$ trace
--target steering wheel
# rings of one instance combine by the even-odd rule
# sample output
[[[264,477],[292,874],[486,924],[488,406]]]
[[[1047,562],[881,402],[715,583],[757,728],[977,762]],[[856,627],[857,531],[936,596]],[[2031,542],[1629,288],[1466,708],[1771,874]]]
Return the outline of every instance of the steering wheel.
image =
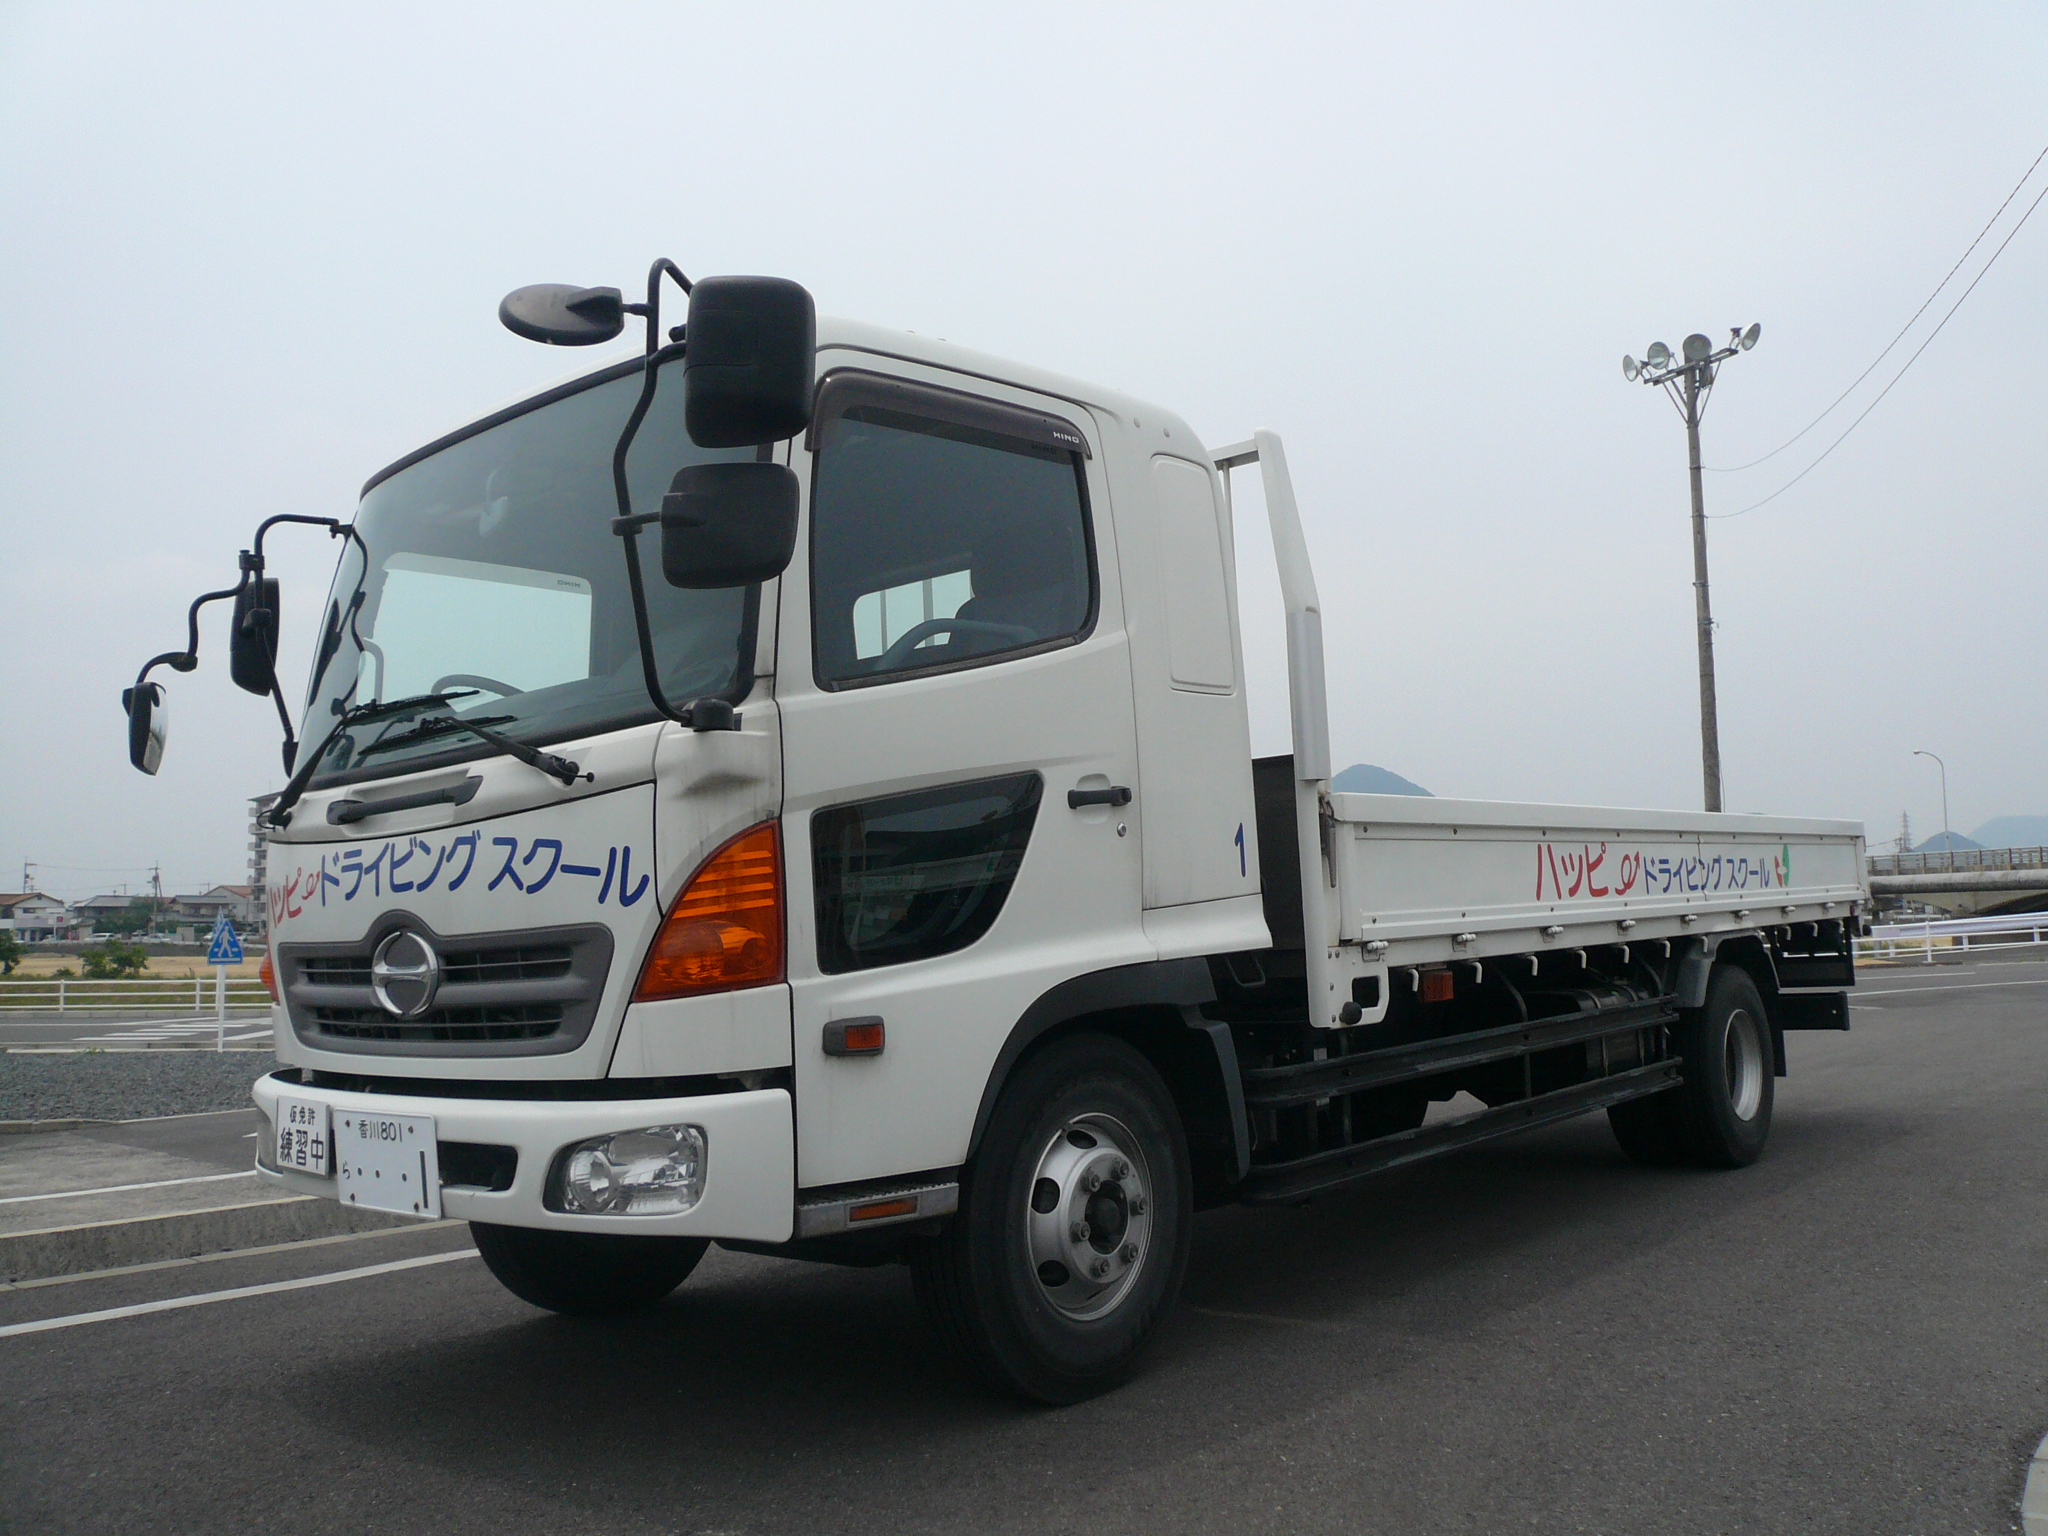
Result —
[[[439,679],[432,685],[430,692],[439,693],[446,691],[452,684],[485,689],[505,697],[511,697],[527,691],[493,679],[475,674],[458,673],[447,675]]]
[[[902,667],[919,644],[937,634],[949,633],[956,637],[980,636],[1002,642],[1025,645],[1040,638],[1036,631],[1023,626],[960,618],[932,618],[915,625],[887,648],[876,664],[878,671]]]

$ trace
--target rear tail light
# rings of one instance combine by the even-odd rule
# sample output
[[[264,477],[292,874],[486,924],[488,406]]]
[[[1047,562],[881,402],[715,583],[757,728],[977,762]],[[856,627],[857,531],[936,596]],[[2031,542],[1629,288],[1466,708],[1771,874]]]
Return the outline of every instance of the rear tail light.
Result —
[[[780,982],[784,974],[784,917],[778,824],[769,821],[744,832],[719,848],[697,871],[674,902],[649,951],[634,994],[635,1001],[652,1001]]]

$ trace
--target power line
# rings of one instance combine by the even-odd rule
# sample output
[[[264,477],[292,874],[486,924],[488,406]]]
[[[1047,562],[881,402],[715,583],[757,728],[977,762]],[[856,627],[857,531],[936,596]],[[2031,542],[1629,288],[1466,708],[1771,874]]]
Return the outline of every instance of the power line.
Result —
[[[1795,477],[1768,496],[1736,512],[1711,515],[1720,518],[1740,517],[1761,508],[1794,486],[1828,457],[1876,407],[1918,359],[1973,291],[2044,198],[2048,198],[2048,188],[2044,188],[1956,302],[1886,386],[1829,447]]]
[[[1722,467],[1704,466],[1707,472],[1730,473],[1746,470],[1767,461],[1791,446],[1816,427],[1864,381],[1905,336],[1986,236],[2048,153],[2048,145],[2043,150],[2010,192],[1975,239],[1901,330],[1862,373],[1827,407],[1802,430],[1768,453],[1743,465]]]

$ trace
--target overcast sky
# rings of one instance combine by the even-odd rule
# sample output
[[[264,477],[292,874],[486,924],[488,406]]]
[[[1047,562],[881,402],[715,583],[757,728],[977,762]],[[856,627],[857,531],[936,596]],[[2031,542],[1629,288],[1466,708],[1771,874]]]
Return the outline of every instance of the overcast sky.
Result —
[[[1376,761],[1447,795],[1651,806],[1700,804],[1684,430],[1664,400],[1621,377],[1621,354],[1760,320],[1762,345],[1728,365],[1704,425],[1708,464],[1743,464],[1797,432],[1879,353],[2048,142],[2048,10],[2037,4],[1900,7],[952,7],[93,6],[0,4],[0,271],[7,337],[0,359],[0,889],[37,861],[43,887],[74,897],[162,872],[176,890],[243,878],[245,797],[281,780],[269,706],[230,687],[216,616],[200,673],[170,679],[173,737],[159,778],[128,769],[117,694],[147,655],[180,645],[190,597],[233,581],[235,552],[268,513],[349,514],[365,476],[412,447],[559,374],[568,358],[514,339],[493,318],[505,290],[539,279],[635,286],[661,253],[692,274],[764,271],[804,282],[824,311],[948,338],[1158,400],[1217,446],[1267,426],[1285,436],[1324,600],[1336,761]],[[2028,224],[1906,378],[1826,463],[1761,512],[1710,525],[1728,808],[1865,819],[1873,842],[1941,826],[1934,750],[1947,759],[1953,825],[2048,810],[2042,633],[2048,602],[2048,437],[2038,359],[2048,352],[2048,209]],[[1764,466],[1707,478],[1710,512],[1746,507],[1804,468],[1909,353],[2048,179],[2046,164],[1923,322],[1842,411]],[[1244,497],[1239,528],[1257,748],[1285,749],[1280,633],[1257,497]],[[334,551],[317,536],[279,533],[273,546],[287,601],[284,673],[297,690]]]

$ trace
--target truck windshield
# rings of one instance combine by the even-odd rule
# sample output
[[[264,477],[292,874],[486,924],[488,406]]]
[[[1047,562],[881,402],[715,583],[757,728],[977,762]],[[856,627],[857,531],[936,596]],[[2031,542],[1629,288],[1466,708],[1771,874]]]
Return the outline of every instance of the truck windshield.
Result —
[[[610,529],[617,510],[611,479],[612,451],[641,385],[638,370],[570,391],[460,438],[375,482],[361,503],[324,612],[301,730],[311,751],[347,709],[380,701],[419,701],[340,731],[327,746],[310,782],[332,784],[486,755],[496,750],[465,731],[417,729],[429,716],[451,712],[534,746],[657,718],[647,697],[619,538]],[[664,690],[676,702],[733,692],[749,680],[757,589],[681,591],[661,580],[657,530],[643,537],[650,626]],[[683,427],[680,369],[658,392],[628,457],[628,478],[635,512],[656,508],[674,473],[686,464],[754,457],[755,449],[708,451],[692,445]]]

